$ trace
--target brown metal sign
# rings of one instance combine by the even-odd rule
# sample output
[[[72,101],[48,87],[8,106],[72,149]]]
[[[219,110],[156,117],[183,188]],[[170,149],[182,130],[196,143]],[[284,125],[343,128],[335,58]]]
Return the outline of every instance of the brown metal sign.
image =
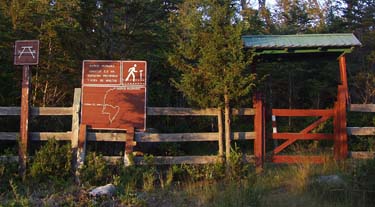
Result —
[[[85,124],[94,129],[115,129],[123,130],[132,127],[141,130],[145,130],[146,106],[146,83],[147,65],[145,61],[108,61],[88,60],[83,62],[82,87],[82,124]]]
[[[14,65],[37,65],[39,61],[39,40],[19,40],[15,42],[14,62]]]

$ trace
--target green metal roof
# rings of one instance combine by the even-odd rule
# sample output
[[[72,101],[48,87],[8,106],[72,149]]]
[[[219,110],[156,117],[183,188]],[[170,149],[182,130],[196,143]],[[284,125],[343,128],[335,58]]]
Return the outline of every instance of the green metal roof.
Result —
[[[276,54],[299,53],[308,53],[327,52],[346,53],[350,53],[355,46],[361,46],[361,44],[357,38],[353,34],[349,33],[344,33],[340,34],[309,34],[287,35],[247,35],[242,37],[244,44],[245,48],[252,49],[257,55],[264,54]]]

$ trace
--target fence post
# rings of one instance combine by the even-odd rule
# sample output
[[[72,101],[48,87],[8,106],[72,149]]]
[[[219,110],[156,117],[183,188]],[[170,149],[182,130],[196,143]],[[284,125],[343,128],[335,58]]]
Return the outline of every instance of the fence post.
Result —
[[[263,103],[261,99],[259,94],[258,94],[253,97],[253,108],[255,108],[254,125],[255,136],[254,145],[254,152],[255,158],[256,172],[261,172],[263,168],[263,161],[264,157],[263,153],[264,149],[264,133],[263,135],[264,129],[264,110]]]
[[[78,159],[77,154],[78,156],[77,150],[78,150],[79,130],[79,121],[80,105],[81,93],[81,89],[79,88],[75,88],[74,91],[74,96],[72,108],[72,122],[71,139],[71,143],[72,153],[73,161],[72,159],[74,170],[78,169],[77,168],[77,163]]]
[[[29,101],[30,79],[30,69],[28,65],[24,65],[23,67],[22,80],[22,91],[21,104],[20,125],[20,130],[19,151],[19,173],[22,178],[24,178],[25,177],[25,173],[27,161],[28,136],[28,131],[29,109]]]
[[[79,183],[80,183],[79,176],[79,171],[82,167],[84,163],[85,156],[86,150],[87,125],[83,124],[81,124],[79,130],[78,146],[77,151],[77,159],[75,168],[76,182]]]

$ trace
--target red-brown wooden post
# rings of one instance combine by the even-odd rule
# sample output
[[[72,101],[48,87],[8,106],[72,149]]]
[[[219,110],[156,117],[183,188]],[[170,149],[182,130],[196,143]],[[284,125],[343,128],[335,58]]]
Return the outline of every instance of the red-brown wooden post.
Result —
[[[334,104],[334,108],[333,109],[334,113],[333,118],[333,123],[334,131],[333,129],[334,143],[333,150],[334,155],[334,159],[338,160],[339,158],[339,141],[338,143],[339,137],[339,109],[338,111],[339,106],[338,105],[339,101],[337,100]],[[337,94],[337,98],[338,100],[338,95]]]
[[[128,127],[126,134],[125,152],[124,155],[124,162],[125,166],[129,166],[133,164],[132,161],[129,156],[133,153],[133,148],[136,144],[135,140],[134,142],[135,134],[135,128],[133,127]]]
[[[24,65],[23,67],[22,78],[22,91],[21,104],[20,125],[20,131],[19,152],[19,172],[22,177],[24,177],[24,175],[26,167],[27,156],[28,138],[28,130],[29,108],[29,101],[30,79],[30,70],[28,65]]]
[[[346,158],[348,153],[347,133],[346,126],[347,125],[346,120],[346,91],[345,86],[339,84],[338,89],[337,102],[335,103],[334,112],[334,158],[337,160],[342,160]]]
[[[348,154],[347,131],[346,112],[348,96],[347,93],[347,87],[343,86],[339,86],[339,102],[340,100],[339,109],[339,117],[340,121],[339,136],[339,141],[340,145],[339,152],[339,156],[340,160],[346,159],[346,158]]]
[[[345,55],[339,56],[339,65],[340,73],[341,85],[338,86],[337,103],[335,108],[336,112],[335,120],[336,118],[336,128],[334,138],[335,136],[335,150],[334,148],[335,159],[342,160],[346,158],[348,152],[347,135],[346,124],[347,126],[346,119],[346,114],[347,104],[349,103],[348,84],[347,80],[346,61]]]
[[[254,96],[253,101],[253,107],[255,108],[254,125],[255,136],[254,145],[254,151],[255,159],[256,171],[258,172],[262,171],[263,167],[263,163],[264,140],[264,110],[263,103],[261,99],[259,94],[258,94]]]
[[[20,126],[19,154],[19,172],[21,177],[24,178],[25,169],[26,169],[27,159],[28,133],[29,106],[30,76],[30,72],[29,65],[38,65],[39,59],[39,40],[19,40],[15,42],[14,61],[14,65],[23,65],[22,80],[22,92],[21,103]]]
[[[346,66],[346,60],[345,55],[343,55],[339,57],[339,61],[340,75],[341,80],[343,88],[345,96],[346,103],[349,100],[348,89],[347,73]]]

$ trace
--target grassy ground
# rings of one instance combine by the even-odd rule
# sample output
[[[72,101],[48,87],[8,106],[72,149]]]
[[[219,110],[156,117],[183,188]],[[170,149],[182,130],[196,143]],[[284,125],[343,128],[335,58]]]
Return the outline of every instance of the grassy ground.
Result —
[[[108,166],[101,156],[92,153],[87,156],[87,163],[81,171],[81,184],[77,185],[73,182],[70,163],[69,146],[64,149],[52,142],[35,155],[35,159],[31,161],[26,179],[22,181],[17,174],[17,165],[9,163],[0,163],[0,206],[149,206],[153,207],[160,206],[166,207],[171,206],[247,206],[284,207],[302,206],[306,207],[325,206],[347,207],[352,206],[374,206],[375,200],[375,160],[365,161],[348,160],[340,163],[330,160],[324,164],[316,165],[305,163],[293,165],[266,165],[264,171],[256,175],[253,167],[239,162],[240,154],[235,152],[228,168],[221,164],[195,166],[189,165],[170,166],[158,168],[153,165],[124,167],[120,164],[113,166]],[[87,194],[92,188],[112,182],[117,188],[115,195],[109,197],[93,198]],[[343,182],[320,182],[318,178],[323,175],[338,175]],[[152,155],[147,161],[152,164]]]

